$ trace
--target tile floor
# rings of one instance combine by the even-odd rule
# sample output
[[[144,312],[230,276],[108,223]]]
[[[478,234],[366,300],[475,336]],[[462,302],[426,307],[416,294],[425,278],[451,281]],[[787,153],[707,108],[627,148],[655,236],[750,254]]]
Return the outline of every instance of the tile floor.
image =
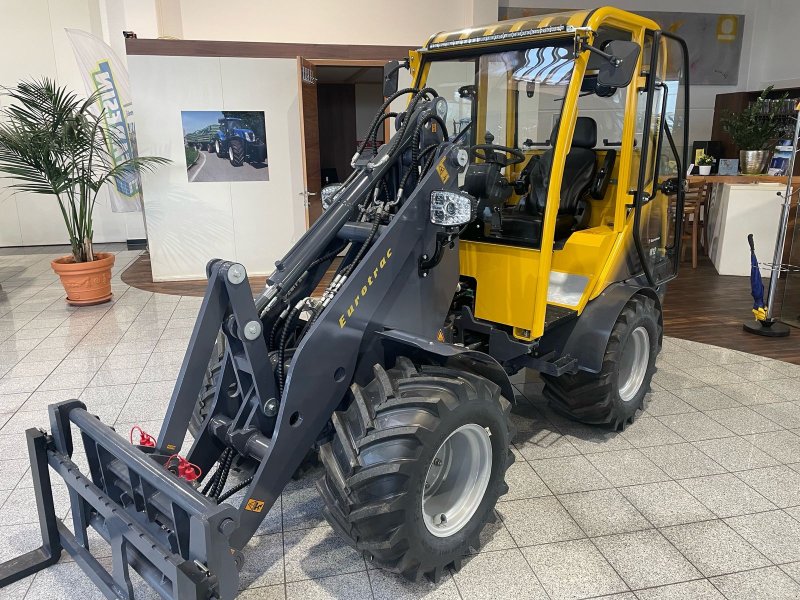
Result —
[[[321,503],[313,487],[314,473],[289,485],[250,545],[241,578],[246,599],[320,598],[365,599],[565,599],[606,598],[618,600],[713,599],[795,599],[800,597],[800,366],[677,339],[666,339],[645,416],[621,434],[575,424],[552,413],[542,401],[536,376],[517,376],[518,403],[512,415],[519,432],[513,443],[518,459],[507,475],[511,490],[496,507],[500,520],[485,531],[482,549],[468,560],[461,572],[447,575],[438,585],[408,583],[367,564],[357,553],[340,542],[320,516]],[[64,303],[62,289],[51,272],[48,253],[0,257],[0,561],[35,547],[39,533],[22,433],[29,426],[46,425],[46,405],[75,396],[124,434],[134,423],[156,433],[201,299],[152,294],[127,287],[118,275],[137,253],[122,251],[116,257],[113,304],[75,310]],[[73,562],[64,559],[59,565],[0,591],[0,598],[95,598],[100,596]],[[56,485],[55,494],[63,517],[68,510],[64,487]]]

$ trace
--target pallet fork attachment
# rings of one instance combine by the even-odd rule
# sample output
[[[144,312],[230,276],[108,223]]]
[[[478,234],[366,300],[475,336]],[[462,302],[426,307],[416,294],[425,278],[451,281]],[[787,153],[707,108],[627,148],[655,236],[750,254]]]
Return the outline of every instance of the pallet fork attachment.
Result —
[[[229,426],[252,419],[252,405],[260,398],[274,397],[275,390],[262,333],[250,324],[259,319],[243,266],[233,263],[213,260],[208,264],[209,284],[155,449],[133,445],[86,410],[85,404],[74,399],[49,406],[50,434],[32,427],[26,433],[42,536],[41,547],[0,565],[0,589],[56,563],[65,549],[108,598],[133,599],[135,593],[129,570],[130,566],[165,599],[206,598],[232,599],[238,594],[242,545],[230,540],[239,527],[241,509],[206,497],[193,486],[164,468],[166,460],[180,450],[220,323],[236,330],[236,335],[230,335],[225,370],[244,389],[239,418],[215,417]],[[224,433],[208,425],[195,442],[189,455],[206,473],[228,445],[211,432]],[[52,492],[50,469],[58,473],[67,485],[72,513],[72,531],[58,518]],[[111,546],[113,568],[109,570],[93,556],[88,542],[90,526]],[[80,433],[89,466],[89,476],[84,475],[73,460],[73,428]],[[248,448],[268,448],[267,437],[245,427],[236,438]],[[272,506],[261,502],[261,510],[248,512],[260,522]],[[206,422],[218,414],[216,397]]]

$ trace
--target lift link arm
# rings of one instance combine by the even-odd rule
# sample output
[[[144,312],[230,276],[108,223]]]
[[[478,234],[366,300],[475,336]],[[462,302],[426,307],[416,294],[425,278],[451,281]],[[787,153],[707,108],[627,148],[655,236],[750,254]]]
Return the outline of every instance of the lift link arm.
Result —
[[[241,264],[215,260],[208,264],[209,280],[206,292],[173,393],[157,443],[157,447],[168,452],[175,452],[182,444],[188,428],[188,423],[202,384],[204,374],[222,323],[228,315],[226,331],[229,351],[243,359],[236,361],[237,381],[245,392],[251,385],[256,396],[265,400],[278,397],[276,385],[271,372],[262,325],[254,303],[251,289],[244,268]],[[205,471],[212,465],[192,460]]]

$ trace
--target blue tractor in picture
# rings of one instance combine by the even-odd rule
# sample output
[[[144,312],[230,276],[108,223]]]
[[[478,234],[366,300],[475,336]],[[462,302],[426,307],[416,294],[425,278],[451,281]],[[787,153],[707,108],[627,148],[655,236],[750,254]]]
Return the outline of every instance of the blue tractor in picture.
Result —
[[[234,118],[223,118],[218,120],[220,129],[216,132],[215,147],[216,153],[219,158],[228,158],[232,166],[239,167],[246,162],[253,163],[265,163],[267,153],[265,140],[259,139],[254,132],[242,119]]]

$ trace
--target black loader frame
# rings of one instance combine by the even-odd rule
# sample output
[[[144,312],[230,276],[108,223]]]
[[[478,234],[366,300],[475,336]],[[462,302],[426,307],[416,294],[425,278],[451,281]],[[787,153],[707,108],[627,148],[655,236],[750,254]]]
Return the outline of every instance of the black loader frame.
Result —
[[[208,286],[155,448],[135,446],[93,416],[82,402],[73,400],[50,406],[50,434],[34,428],[26,431],[43,540],[41,548],[0,565],[0,588],[57,562],[63,549],[69,553],[108,598],[134,598],[130,566],[164,598],[234,598],[238,591],[242,551],[305,456],[328,430],[332,415],[340,408],[352,383],[368,380],[374,364],[393,365],[398,355],[424,357],[429,364],[455,363],[496,383],[506,396],[513,398],[505,370],[487,354],[435,341],[445,321],[458,280],[458,229],[432,224],[429,199],[433,191],[457,191],[458,174],[465,167],[457,146],[447,141],[445,125],[437,115],[434,91],[407,89],[390,96],[385,105],[402,94],[414,94],[397,135],[374,156],[357,157],[354,172],[325,213],[277,265],[263,294],[254,300],[243,265],[214,259],[207,264]],[[199,489],[164,468],[165,460],[180,451],[220,328],[227,342],[218,382],[202,426],[185,458],[206,473],[235,455],[254,466],[238,508],[203,495]],[[270,353],[268,333],[282,320],[287,331],[302,313],[309,318],[295,351],[286,353],[286,343]],[[74,534],[55,515],[49,468],[59,473],[69,488]],[[350,250],[321,301],[309,296],[338,253],[349,243]],[[112,547],[111,571],[90,554],[88,528],[93,527]],[[73,428],[79,432],[89,463],[89,476],[83,475],[73,461]],[[425,124],[438,120],[442,131],[419,157],[420,136],[431,135]],[[400,180],[398,165],[427,160],[427,170]],[[384,193],[372,224],[355,218]],[[402,203],[392,201],[401,185],[406,192]],[[383,109],[375,120],[373,131],[383,123]],[[226,475],[212,484],[221,491]]]

